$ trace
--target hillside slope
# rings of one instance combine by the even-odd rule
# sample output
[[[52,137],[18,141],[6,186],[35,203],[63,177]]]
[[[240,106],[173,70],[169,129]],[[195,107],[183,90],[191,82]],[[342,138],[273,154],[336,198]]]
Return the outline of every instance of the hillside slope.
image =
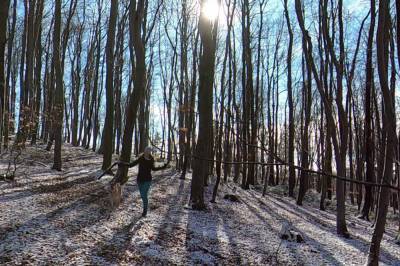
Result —
[[[110,177],[97,181],[94,177],[101,165],[101,157],[88,151],[66,145],[64,154],[65,162],[63,172],[59,173],[51,170],[51,153],[44,151],[43,147],[29,148],[21,157],[15,184],[0,182],[0,264],[10,265],[21,264],[113,265],[122,265],[144,263],[183,264],[243,264],[266,265],[364,265],[372,232],[369,223],[356,219],[353,210],[348,213],[348,225],[353,239],[338,238],[335,232],[335,216],[333,210],[321,212],[310,203],[303,207],[296,206],[294,200],[269,192],[265,198],[256,190],[236,190],[242,203],[233,203],[222,199],[223,194],[232,192],[233,185],[222,185],[217,204],[208,203],[208,210],[204,212],[192,211],[187,206],[190,189],[190,174],[185,181],[179,180],[179,175],[170,170],[156,173],[150,199],[150,214],[145,218],[141,218],[141,203],[135,180],[136,167],[130,170],[131,179],[124,188],[124,199],[120,207],[112,212],[109,208],[108,183]],[[397,225],[392,221],[388,226],[382,244],[381,265],[400,265],[400,247],[393,243]],[[294,230],[304,235],[305,243],[283,241],[278,237],[282,224],[290,224]],[[0,172],[7,168],[7,161],[4,157],[0,162]],[[210,199],[211,186],[206,193]]]

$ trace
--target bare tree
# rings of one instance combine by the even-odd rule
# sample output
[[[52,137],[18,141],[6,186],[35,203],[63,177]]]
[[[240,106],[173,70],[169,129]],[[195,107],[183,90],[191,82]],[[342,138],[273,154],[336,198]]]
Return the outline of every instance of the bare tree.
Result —
[[[345,121],[342,120],[338,123],[344,123],[342,130],[341,128],[342,133],[340,134],[342,138],[340,142],[336,133],[333,129],[335,128],[335,121],[333,117],[332,106],[326,93],[323,88],[313,57],[313,47],[311,38],[308,31],[305,27],[304,19],[301,2],[300,0],[296,0],[295,3],[297,19],[303,35],[306,41],[306,53],[305,57],[307,62],[311,67],[316,86],[322,99],[323,99],[326,118],[330,132],[330,137],[334,148],[337,171],[339,176],[345,176],[345,159],[347,143],[346,141],[347,135],[346,121],[347,117],[345,116]],[[348,234],[345,218],[345,212],[344,181],[337,179],[336,185],[337,201],[337,233],[345,237],[349,237],[349,232]],[[342,81],[338,81],[338,87],[337,89],[340,97]],[[337,104],[339,109],[343,108],[341,100],[336,99]],[[342,63],[336,62],[340,75],[341,71]],[[342,116],[345,115],[344,109],[339,111]],[[338,76],[337,81],[342,77]],[[325,10],[326,6],[324,6]],[[326,31],[326,24],[325,29]]]
[[[289,176],[289,196],[294,197],[295,178],[296,178],[295,174],[295,170],[293,166],[294,162],[294,136],[295,132],[294,117],[294,106],[293,102],[292,81],[292,60],[293,38],[293,32],[288,11],[287,0],[284,1],[285,15],[289,38],[287,57],[287,85],[288,95],[289,117],[289,129],[288,143],[289,141],[288,150]]]
[[[200,55],[199,78],[198,103],[199,117],[198,139],[194,153],[195,154],[191,187],[191,199],[193,209],[197,209],[200,210],[205,208],[204,197],[204,184],[208,174],[209,162],[203,159],[210,158],[211,150],[210,144],[212,136],[212,132],[213,118],[213,90],[215,66],[216,41],[218,28],[218,22],[208,19],[202,11],[199,20],[199,29],[202,48]],[[201,6],[202,8],[207,1],[203,0],[201,2]]]
[[[370,26],[368,36],[367,50],[366,65],[366,78],[365,101],[364,109],[365,115],[364,126],[365,130],[364,137],[365,157],[366,165],[365,180],[369,182],[374,182],[375,178],[374,177],[374,140],[372,124],[372,102],[371,102],[374,79],[374,70],[372,61],[373,49],[373,44],[375,28],[375,0],[370,0],[370,11],[371,15]],[[366,186],[365,191],[364,204],[362,210],[361,218],[369,220],[369,213],[371,209],[372,205],[373,198],[372,191],[373,188],[370,186]]]
[[[129,97],[129,102],[126,109],[125,124],[124,133],[122,143],[122,148],[120,156],[120,161],[129,161],[131,156],[132,147],[133,131],[139,105],[145,94],[146,84],[147,84],[146,77],[145,46],[144,40],[141,35],[141,29],[143,25],[144,16],[146,16],[145,11],[145,0],[138,0],[136,5],[136,1],[130,1],[129,18],[130,44],[134,49],[134,55],[131,51],[131,62],[135,62],[134,72],[133,74],[135,78],[134,81],[133,89]],[[121,165],[119,165],[116,175],[116,180],[123,183],[127,182],[127,175],[128,167]]]
[[[388,68],[390,29],[391,25],[390,18],[390,14],[389,1],[385,0],[381,0],[379,3],[379,13],[376,40],[377,38],[377,55],[378,73],[383,99],[384,112],[383,123],[387,136],[385,143],[385,153],[381,153],[383,157],[381,159],[384,163],[384,167],[382,179],[382,184],[390,184],[393,176],[393,167],[395,146],[397,148],[397,141],[394,105],[393,104],[394,99],[389,87],[388,78]],[[366,265],[379,265],[379,256],[381,241],[384,233],[389,202],[389,188],[384,186],[379,193],[379,197],[377,215],[374,232],[372,238]]]
[[[55,19],[53,41],[53,58],[55,70],[56,80],[56,86],[54,102],[54,117],[55,117],[53,125],[54,127],[54,137],[55,141],[54,154],[54,160],[53,169],[61,171],[62,165],[61,151],[62,147],[62,135],[63,123],[64,101],[64,96],[63,79],[61,57],[60,51],[61,47],[61,42],[60,44],[61,36],[61,10],[62,0],[56,0],[55,5]]]
[[[104,127],[103,132],[103,141],[102,145],[103,149],[103,160],[102,169],[104,170],[108,168],[111,164],[112,155],[113,151],[113,145],[114,109],[114,60],[115,38],[116,25],[118,13],[118,0],[113,0],[111,3],[109,22],[107,35],[106,54],[107,65],[106,82],[106,115]]]
[[[9,5],[9,0],[0,2],[0,129],[3,128],[4,108],[6,104],[4,95],[7,89],[6,85],[5,70],[5,55],[7,35],[7,25]],[[0,134],[4,131],[0,130]],[[0,138],[1,140],[1,134]],[[1,146],[0,149],[1,151]]]

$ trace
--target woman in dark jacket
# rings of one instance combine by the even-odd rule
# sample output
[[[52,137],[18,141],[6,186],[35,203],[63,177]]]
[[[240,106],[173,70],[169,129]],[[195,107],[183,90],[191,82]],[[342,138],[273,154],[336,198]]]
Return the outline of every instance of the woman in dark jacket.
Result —
[[[152,178],[151,171],[156,171],[165,169],[169,166],[169,161],[161,167],[156,167],[154,159],[152,155],[152,147],[146,147],[144,151],[143,155],[139,156],[136,160],[128,164],[129,167],[133,167],[139,165],[138,173],[137,178],[137,182],[140,193],[143,203],[143,211],[142,215],[144,218],[147,214],[148,206],[148,194],[151,186]]]

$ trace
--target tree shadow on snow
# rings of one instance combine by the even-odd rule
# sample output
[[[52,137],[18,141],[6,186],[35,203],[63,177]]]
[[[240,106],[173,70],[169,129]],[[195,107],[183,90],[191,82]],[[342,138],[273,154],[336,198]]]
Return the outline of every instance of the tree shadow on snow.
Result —
[[[23,234],[24,238],[19,241],[23,241],[23,245],[18,245],[13,251],[16,253],[20,253],[29,252],[35,249],[36,245],[40,245],[41,240],[48,242],[50,237],[52,243],[57,242],[62,243],[65,239],[65,233],[69,234],[74,225],[69,222],[68,215],[70,211],[76,211],[87,214],[90,209],[89,205],[97,202],[100,198],[104,196],[104,192],[102,188],[94,187],[86,196],[76,199],[75,201],[46,213],[38,215],[21,224],[15,226],[12,230],[8,230],[7,234],[2,238],[2,242],[6,243],[13,240],[14,236]],[[43,254],[44,257],[49,259],[55,254]],[[22,233],[24,232],[30,232],[28,233]]]
[[[212,202],[213,206],[204,211],[199,211],[193,210],[188,206],[188,213],[185,244],[187,255],[187,260],[192,264],[201,264],[205,265],[216,264],[240,264],[242,259],[236,247],[237,245],[235,238],[226,225],[224,219],[224,213],[221,213],[219,206]],[[211,199],[208,198],[212,193],[213,186],[204,187],[205,191],[204,195],[206,203]],[[225,241],[220,238],[222,234],[226,235]]]
[[[130,223],[120,228],[114,232],[112,238],[103,242],[90,252],[90,258],[93,265],[98,265],[107,264],[118,263],[127,259],[126,252],[131,245],[131,240],[134,235],[140,228],[143,223],[138,223],[141,219],[140,215],[136,215]]]
[[[262,223],[266,224],[268,219],[273,219],[278,221],[282,224],[287,223],[291,224],[294,229],[298,232],[302,234],[307,244],[314,247],[328,259],[332,264],[340,265],[340,262],[336,259],[332,253],[325,249],[316,241],[311,237],[294,225],[285,217],[280,214],[275,210],[264,204],[259,206],[253,206],[248,202],[244,201],[245,205],[247,206],[249,210],[255,214],[260,221]],[[291,253],[293,254],[293,258],[298,259],[304,259],[304,255],[300,254],[298,250],[299,245],[294,244],[287,242],[282,242],[285,243],[284,247]],[[273,229],[273,232],[279,240],[279,234],[278,229]],[[301,261],[300,264],[304,264],[308,261]],[[260,214],[261,209],[263,212],[263,214]]]
[[[349,239],[341,237],[336,234],[336,226],[330,223],[325,221],[316,215],[307,210],[303,206],[292,205],[288,206],[286,202],[282,202],[276,198],[273,202],[273,204],[277,205],[278,209],[282,210],[318,228],[324,235],[328,234],[332,238],[336,238],[343,242],[352,246],[362,253],[367,255],[370,243],[356,236],[352,236],[353,238]],[[333,256],[334,254],[328,250],[330,246],[320,241],[314,237],[304,232],[299,228],[292,224],[292,225],[298,232],[302,233],[306,240],[306,242],[322,253],[331,263],[340,264],[340,262]],[[259,207],[265,211],[276,219],[282,219],[287,220],[283,216],[277,213],[277,211],[269,207],[266,203],[259,199]],[[381,262],[390,263],[397,260],[397,258],[390,254],[388,251],[381,247],[381,254],[380,258]],[[331,220],[328,215],[323,218]]]
[[[146,223],[146,220],[139,215],[139,213],[135,214],[128,204],[134,204],[125,198],[130,197],[138,199],[139,198],[139,194],[136,183],[124,189],[124,195],[123,206],[121,206],[114,212],[120,211],[124,207],[124,211],[131,212],[133,217],[130,223],[114,231],[111,239],[104,241],[96,248],[92,250],[90,257],[93,265],[106,264],[124,262],[132,263],[130,256],[128,254],[130,250],[135,248],[132,239],[137,231]],[[169,172],[168,174],[158,175],[153,179],[153,186],[163,185],[170,180],[174,173]],[[135,259],[136,261],[139,257],[142,259],[137,253]],[[132,197],[132,193],[136,194]],[[141,201],[137,201],[141,205]],[[137,263],[137,261],[132,262]]]
[[[176,178],[180,175],[178,173],[170,177],[172,182],[179,182],[179,186],[174,194],[170,195],[166,195],[165,201],[168,205],[167,211],[165,213],[162,219],[159,223],[159,227],[158,231],[154,237],[153,243],[157,245],[162,247],[166,254],[168,254],[168,248],[176,248],[177,245],[179,250],[181,247],[182,234],[184,234],[184,229],[180,226],[184,213],[180,211],[183,207],[188,199],[188,194],[187,190],[185,186],[185,181]],[[163,259],[162,263],[174,263],[167,256]],[[168,186],[170,184],[165,184]],[[165,193],[165,191],[161,193]]]

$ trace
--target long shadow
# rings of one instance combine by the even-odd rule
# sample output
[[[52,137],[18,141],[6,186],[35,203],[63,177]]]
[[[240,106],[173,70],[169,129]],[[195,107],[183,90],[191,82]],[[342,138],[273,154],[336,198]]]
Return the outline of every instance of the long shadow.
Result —
[[[138,214],[134,214],[134,218],[129,224],[122,227],[115,231],[111,239],[103,242],[98,248],[93,249],[91,253],[92,263],[95,265],[104,264],[117,263],[124,260],[126,253],[131,247],[131,239],[140,228],[143,223],[137,223],[142,219]],[[173,172],[169,172],[167,176],[164,172],[164,174],[155,176],[153,180],[153,186],[160,185],[168,181],[173,174]],[[124,189],[124,196],[125,198],[135,192],[137,193],[136,185],[133,185],[134,189]],[[104,259],[103,263],[94,261],[93,258],[96,257],[100,257],[100,259]],[[124,204],[129,210],[129,202],[125,201]],[[92,224],[86,224],[87,226]]]
[[[35,174],[35,179],[32,179],[32,178],[28,181],[23,181],[17,180],[17,183],[13,186],[13,190],[2,194],[2,195],[13,194],[14,192],[27,191],[32,191],[33,189],[38,187],[44,184],[46,184],[56,181],[54,182],[59,182],[66,181],[64,180],[68,178],[63,176],[40,179],[40,176],[36,175]],[[25,188],[22,190],[16,190],[16,188]]]
[[[313,213],[307,210],[306,207],[296,205],[295,203],[291,202],[285,198],[277,198],[277,197],[273,195],[269,195],[270,198],[274,199],[274,202],[279,205],[282,206],[282,204],[286,204],[288,206],[293,206],[297,209],[295,210],[299,210],[305,214],[307,214],[312,217],[321,221],[322,219],[319,218],[323,218],[327,220],[332,220],[332,219],[334,215],[326,211],[321,211],[318,209],[313,209],[318,213],[318,217]],[[332,216],[328,215],[331,214]]]
[[[55,197],[51,199],[51,200],[45,197],[40,198],[39,203],[43,202],[47,204],[55,205],[59,203],[63,203],[67,200],[68,201],[72,201],[72,203],[62,207],[56,209],[46,214],[43,214],[36,216],[38,219],[42,219],[43,217],[50,218],[55,216],[56,214],[64,212],[70,209],[76,208],[80,205],[90,204],[97,201],[99,197],[105,196],[105,192],[100,184],[95,185],[91,184],[85,187],[86,189],[82,191],[82,189],[77,190],[66,198],[64,194],[60,191],[56,192],[56,195],[61,193],[60,197]],[[34,196],[35,193],[33,193],[29,190],[27,191],[22,191],[18,193],[12,194],[8,196],[3,196],[0,198],[0,202],[7,202],[12,200],[16,200],[28,197]],[[32,217],[33,221],[36,219]],[[30,223],[28,220],[26,223]]]
[[[20,200],[31,196],[35,194],[33,193],[32,193],[28,190],[23,190],[17,192],[0,195],[0,203],[6,203],[12,201]]]
[[[225,211],[221,216],[221,213],[219,215],[221,218],[220,224],[221,228],[227,237],[227,244],[229,251],[229,257],[223,259],[223,264],[240,265],[247,264],[245,259],[240,252],[241,250],[240,243],[237,239],[237,234],[232,228],[237,222],[237,217],[236,208],[241,203],[232,203],[221,199],[214,207],[217,211],[222,212],[225,207]],[[211,196],[212,190],[211,192],[212,186],[209,186],[209,193]]]
[[[336,226],[326,222],[310,212],[305,210],[304,207],[295,206],[296,213],[290,209],[286,206],[280,203],[278,199],[275,199],[274,204],[278,205],[282,209],[312,224],[312,220],[318,222],[313,224],[323,231],[330,233],[334,238],[340,238],[340,240],[352,246],[360,251],[367,254],[370,243],[362,238],[354,235],[353,234],[351,239],[341,237],[336,234]],[[381,247],[381,260],[387,258],[390,260],[395,261],[398,259],[389,253],[385,248]],[[325,218],[330,220],[332,219],[328,216]],[[312,217],[312,219],[308,219],[304,217]],[[363,245],[361,248],[359,244]],[[299,213],[303,215],[299,215]]]
[[[140,216],[136,215],[130,223],[120,228],[114,233],[112,238],[100,244],[95,248],[91,250],[90,257],[92,261],[92,265],[104,265],[116,263],[118,264],[122,260],[124,260],[125,255],[131,244],[131,240],[134,235],[140,228],[142,224],[137,223],[141,220]],[[95,260],[94,258],[98,258],[100,257],[102,261]]]
[[[303,235],[307,243],[319,250],[319,252],[323,254],[325,256],[324,257],[328,258],[330,262],[340,266],[340,262],[336,259],[332,253],[325,249],[321,247],[321,244],[304,232],[294,225],[286,218],[271,208],[266,205],[262,205],[264,206],[258,206],[267,213],[274,219],[281,221],[283,222],[281,223],[290,223],[294,229]],[[257,213],[258,211],[256,207],[252,206],[247,202],[244,203],[249,207],[249,209],[253,212],[255,212],[257,216],[261,221],[264,219],[263,216]],[[290,248],[290,244],[287,248],[292,254],[293,252],[294,258],[298,259],[299,255],[296,251],[296,249]],[[274,230],[277,235],[278,235],[278,231]]]
[[[106,220],[110,219],[112,213],[112,209],[108,205],[109,191],[105,188],[101,186],[97,186],[99,187],[97,191],[91,192],[91,187],[87,186],[84,191],[80,191],[73,197],[80,197],[88,193],[90,194],[90,198],[88,200],[81,202],[81,204],[74,206],[73,210],[78,212],[73,215],[73,219],[69,220],[69,226],[65,228],[67,232],[69,237],[74,237],[72,236],[78,235],[86,228],[90,227],[96,224],[99,224]]]
[[[32,189],[33,194],[37,194],[58,193],[71,188],[74,186],[78,185],[82,185],[91,182],[93,182],[93,177],[85,175],[85,176],[71,180],[59,183],[48,185],[41,185]]]
[[[185,243],[188,263],[197,265],[200,264],[218,264],[218,262],[226,259],[222,254],[218,237],[218,230],[219,222],[217,217],[208,211],[198,211],[189,209],[188,213]],[[212,250],[207,249],[208,245],[212,245]],[[206,245],[202,244],[204,243],[209,243]]]
[[[12,229],[7,231],[7,233],[0,239],[2,244],[6,244],[10,241],[14,241],[12,236],[24,234],[24,241],[24,245],[19,245],[12,251],[15,253],[24,253],[24,251],[29,250],[35,246],[36,242],[39,242],[43,238],[54,238],[54,241],[60,241],[59,236],[68,229],[64,227],[60,227],[52,223],[52,221],[59,220],[59,221],[63,220],[63,216],[69,212],[69,211],[77,209],[81,205],[87,205],[97,201],[99,196],[101,196],[103,190],[95,187],[89,194],[65,206],[53,210],[47,213],[36,216],[25,222],[20,225],[16,226]],[[29,233],[31,229],[35,230],[35,234],[33,235]],[[55,235],[49,234],[49,232],[60,232]],[[51,254],[42,254],[46,256],[51,256]],[[23,233],[28,231],[28,235]],[[1,251],[1,245],[0,246],[0,253]]]
[[[179,186],[175,193],[171,196],[166,196],[158,200],[163,201],[168,202],[168,208],[159,224],[159,229],[152,242],[160,246],[164,249],[166,249],[172,244],[176,244],[176,241],[179,241],[179,225],[182,218],[183,213],[178,213],[178,210],[182,208],[184,204],[185,200],[187,200],[188,195],[185,189],[185,180],[179,180]],[[167,255],[161,263],[173,263],[169,260]],[[171,182],[176,182],[177,179],[173,177],[178,177],[177,173],[171,177]]]
[[[179,180],[179,186],[175,194],[170,198],[166,198],[169,205],[167,210],[164,216],[162,221],[159,223],[162,225],[178,225],[182,218],[182,216],[172,215],[175,211],[176,213],[179,208],[183,207],[184,204],[187,199],[188,195],[185,191],[185,181],[183,180]],[[160,229],[156,237],[156,241],[165,231],[165,228],[160,227]]]
[[[20,199],[38,194],[58,193],[71,188],[75,185],[82,185],[87,183],[93,181],[92,177],[86,175],[80,178],[67,181],[63,182],[58,181],[63,181],[74,175],[72,173],[71,175],[59,176],[60,177],[50,178],[44,179],[21,183],[15,187],[23,187],[27,189],[22,190],[5,192],[0,195],[0,202],[6,202]],[[47,182],[53,182],[55,181],[58,183],[48,185]],[[35,187],[33,186],[39,183],[39,185]],[[41,185],[40,183],[45,183]]]
[[[336,234],[336,228],[335,226],[325,222],[309,212],[300,207],[296,207],[295,211],[291,210],[288,206],[283,205],[278,199],[275,199],[273,203],[277,205],[281,209],[299,218],[304,220],[309,223],[311,223],[322,231],[331,234],[332,238],[340,238],[340,240],[348,244],[349,244],[363,253],[367,253],[370,243],[359,237],[351,239],[348,239],[340,237]],[[392,255],[387,251],[381,247],[381,261],[384,262],[387,260],[396,261],[398,259]],[[263,202],[259,207],[269,213],[276,217],[281,215],[277,214],[276,211],[269,207]],[[318,241],[307,235],[307,239],[308,237],[314,244],[321,245],[326,245]],[[313,217],[310,219],[304,218],[306,217]],[[313,222],[310,220],[316,221],[317,223]],[[300,231],[300,229],[296,227],[297,230]],[[333,256],[332,259],[337,260]],[[361,243],[362,247],[359,247]],[[390,261],[386,262],[390,264]]]
[[[242,265],[246,263],[245,259],[240,252],[242,249],[241,245],[237,239],[237,234],[236,232],[232,230],[232,226],[228,226],[237,223],[237,218],[235,212],[235,208],[234,208],[230,205],[226,208],[230,210],[228,215],[222,215],[222,226],[228,238],[228,244],[230,252],[229,264],[230,263],[236,265]]]
[[[115,210],[111,210],[109,200],[109,191],[104,188],[103,192],[99,196],[97,201],[93,202],[93,204],[84,205],[79,214],[74,216],[74,219],[69,223],[72,225],[77,225],[68,233],[72,236],[77,235],[84,230],[84,229],[97,224],[101,224],[104,220],[108,220],[112,218],[111,216],[113,212],[117,212],[122,209],[130,211],[129,205],[130,203],[128,200],[134,192],[134,197],[138,197],[137,185],[134,183],[133,185],[134,189],[124,189],[124,193],[121,204],[120,208]],[[155,177],[154,184],[159,184],[168,180],[165,178],[159,178]],[[89,212],[91,215],[87,215]]]
[[[188,208],[188,216],[187,220],[185,245],[187,254],[187,260],[192,264],[200,264],[198,263],[220,265],[239,264],[243,261],[237,249],[238,243],[233,235],[232,230],[227,225],[228,221],[231,222],[225,215],[229,215],[229,212],[221,213],[222,209],[224,208],[215,203],[213,203],[212,207],[204,211],[198,211]],[[207,186],[204,195],[206,201],[210,200],[212,192],[213,186]],[[219,232],[226,236],[225,241],[220,240]],[[208,249],[209,246],[212,250]],[[221,201],[219,204],[223,204]],[[202,243],[208,243],[206,245]]]

